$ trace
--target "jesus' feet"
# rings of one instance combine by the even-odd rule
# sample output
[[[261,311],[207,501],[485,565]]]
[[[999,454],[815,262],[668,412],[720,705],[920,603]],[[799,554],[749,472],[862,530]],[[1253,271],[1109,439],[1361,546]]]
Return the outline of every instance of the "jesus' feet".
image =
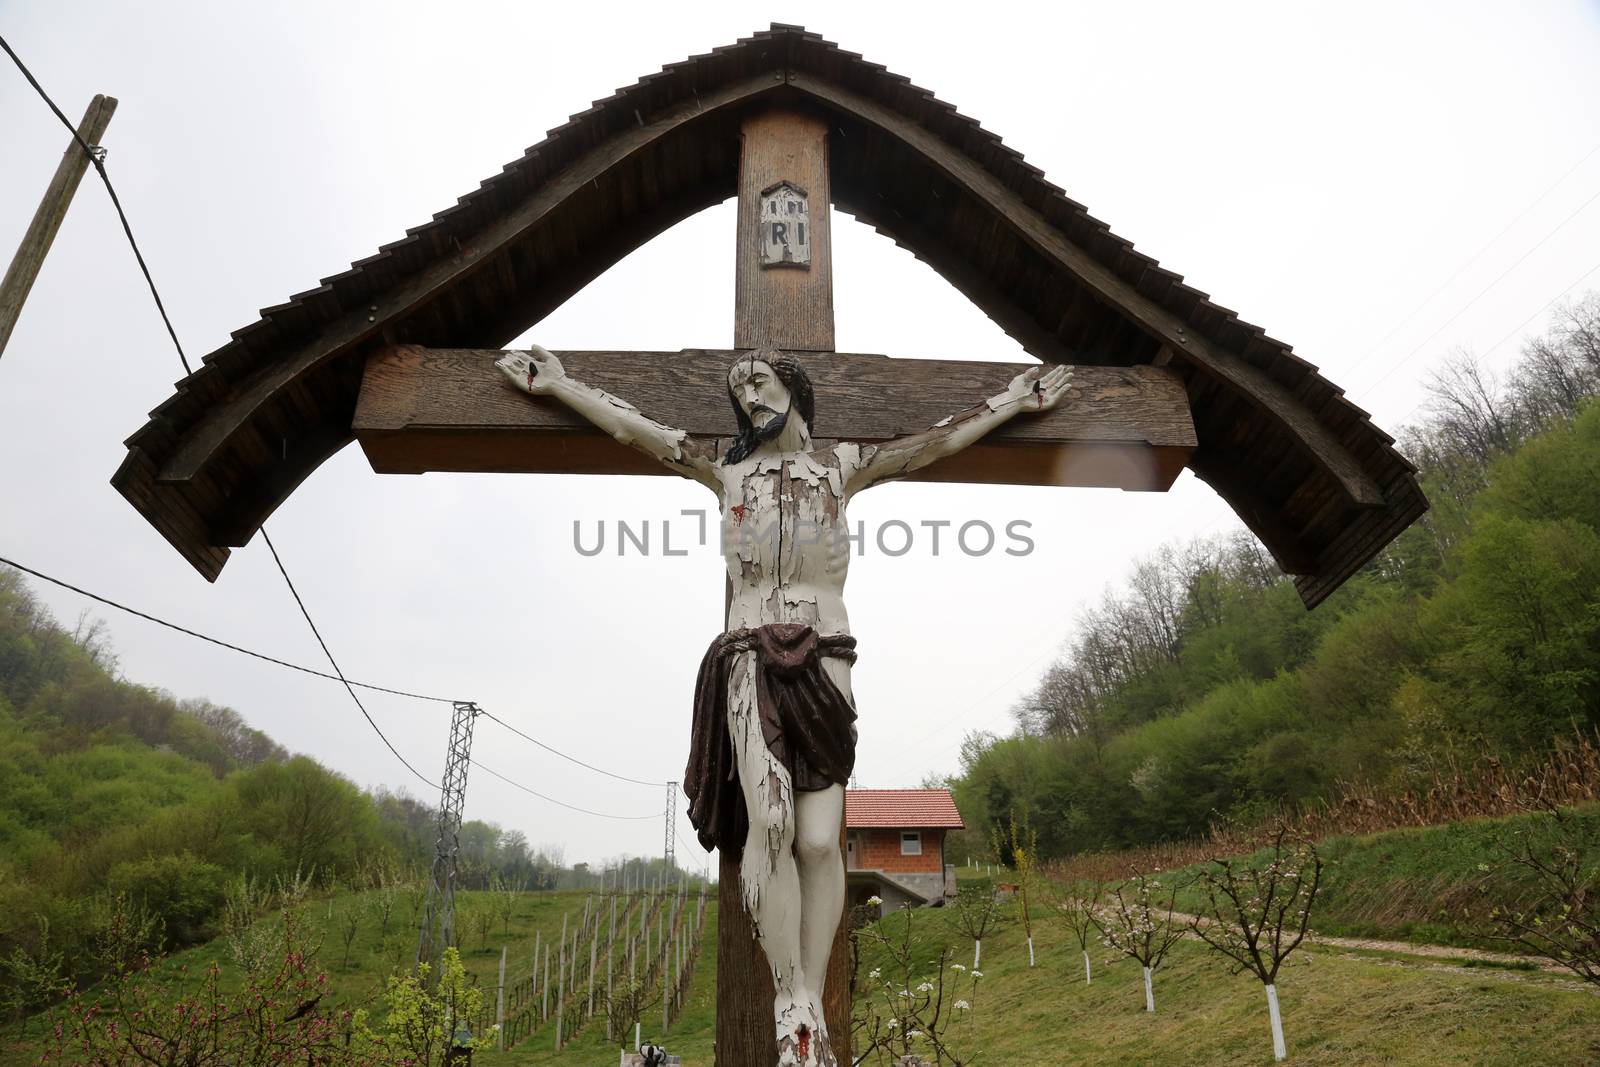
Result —
[[[778,1067],[837,1067],[837,1062],[832,1052],[819,1004],[808,1000],[798,1000],[779,1013],[777,1033]]]

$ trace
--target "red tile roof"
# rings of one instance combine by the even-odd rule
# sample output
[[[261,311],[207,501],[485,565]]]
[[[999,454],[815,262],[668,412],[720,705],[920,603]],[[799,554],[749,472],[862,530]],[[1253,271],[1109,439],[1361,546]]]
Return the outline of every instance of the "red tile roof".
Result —
[[[846,824],[849,829],[899,828],[910,829],[963,829],[964,824],[948,789],[851,789],[846,791]]]

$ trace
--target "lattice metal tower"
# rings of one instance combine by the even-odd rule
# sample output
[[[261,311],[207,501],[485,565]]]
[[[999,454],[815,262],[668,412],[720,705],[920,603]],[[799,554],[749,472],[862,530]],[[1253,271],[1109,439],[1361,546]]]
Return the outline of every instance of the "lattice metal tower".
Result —
[[[674,781],[666,783],[666,798],[664,822],[664,853],[665,867],[663,878],[676,868],[675,841],[675,818],[678,783]]]
[[[438,812],[438,835],[419,943],[418,962],[429,963],[429,984],[437,980],[440,961],[445,948],[455,943],[454,918],[454,896],[457,877],[457,858],[474,722],[481,710],[472,702],[455,702]]]

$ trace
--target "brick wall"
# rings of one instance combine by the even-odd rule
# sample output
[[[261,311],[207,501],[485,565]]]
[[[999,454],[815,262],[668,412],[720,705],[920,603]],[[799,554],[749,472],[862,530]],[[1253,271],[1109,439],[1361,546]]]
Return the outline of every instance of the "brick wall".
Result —
[[[945,830],[921,830],[922,850],[920,855],[902,856],[900,830],[858,830],[851,832],[856,841],[854,867],[858,869],[875,869],[890,873],[901,872],[942,873],[941,858],[941,843]]]

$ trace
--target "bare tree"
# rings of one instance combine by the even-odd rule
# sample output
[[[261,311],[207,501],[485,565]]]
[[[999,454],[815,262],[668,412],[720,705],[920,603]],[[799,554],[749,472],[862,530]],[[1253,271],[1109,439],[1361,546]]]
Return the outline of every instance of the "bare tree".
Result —
[[[87,607],[79,612],[72,637],[73,642],[82,650],[93,664],[114,678],[117,673],[119,660],[113,649],[109,627],[103,618],[92,616]]]
[[[341,969],[348,970],[353,943],[359,934],[364,907],[360,897],[353,894],[342,915],[338,930],[343,944],[344,954]]]
[[[1086,985],[1092,983],[1092,964],[1089,948],[1098,930],[1095,920],[1096,911],[1103,893],[1103,887],[1097,883],[1089,885],[1061,886],[1057,883],[1046,883],[1060,886],[1052,894],[1055,908],[1062,916],[1079,946],[1083,958]]]
[[[1588,982],[1600,985],[1600,867],[1594,860],[1600,852],[1600,831],[1593,822],[1578,819],[1570,810],[1550,808],[1547,828],[1533,824],[1502,836],[1497,843],[1502,859],[1493,873],[1503,882],[1533,882],[1537,901],[1530,909],[1497,905],[1487,912],[1494,937],[1521,950],[1550,960]],[[1555,840],[1547,840],[1541,830],[1552,831]]]
[[[1004,924],[998,900],[991,883],[985,882],[972,882],[961,886],[954,901],[950,904],[950,920],[956,928],[974,941],[974,971],[981,967],[981,953],[982,941],[987,934],[1000,928]]]
[[[1275,982],[1281,966],[1305,939],[1324,864],[1311,840],[1293,835],[1282,825],[1272,833],[1270,854],[1261,865],[1216,858],[1201,877],[1208,896],[1204,914],[1191,920],[1191,928],[1205,943],[1235,963],[1235,974],[1248,970],[1261,980],[1266,989],[1275,1059],[1282,1061],[1287,1055]]]
[[[1507,398],[1495,373],[1466,351],[1457,351],[1429,373],[1425,387],[1429,395],[1426,405],[1439,434],[1458,450],[1485,464],[1514,445],[1519,438],[1513,406]]]
[[[1147,1012],[1154,1012],[1153,973],[1161,964],[1172,946],[1183,937],[1186,928],[1174,912],[1175,897],[1180,885],[1175,878],[1169,881],[1164,903],[1160,898],[1161,881],[1141,873],[1112,888],[1109,897],[1097,907],[1094,918],[1106,946],[1139,962],[1142,967]]]

